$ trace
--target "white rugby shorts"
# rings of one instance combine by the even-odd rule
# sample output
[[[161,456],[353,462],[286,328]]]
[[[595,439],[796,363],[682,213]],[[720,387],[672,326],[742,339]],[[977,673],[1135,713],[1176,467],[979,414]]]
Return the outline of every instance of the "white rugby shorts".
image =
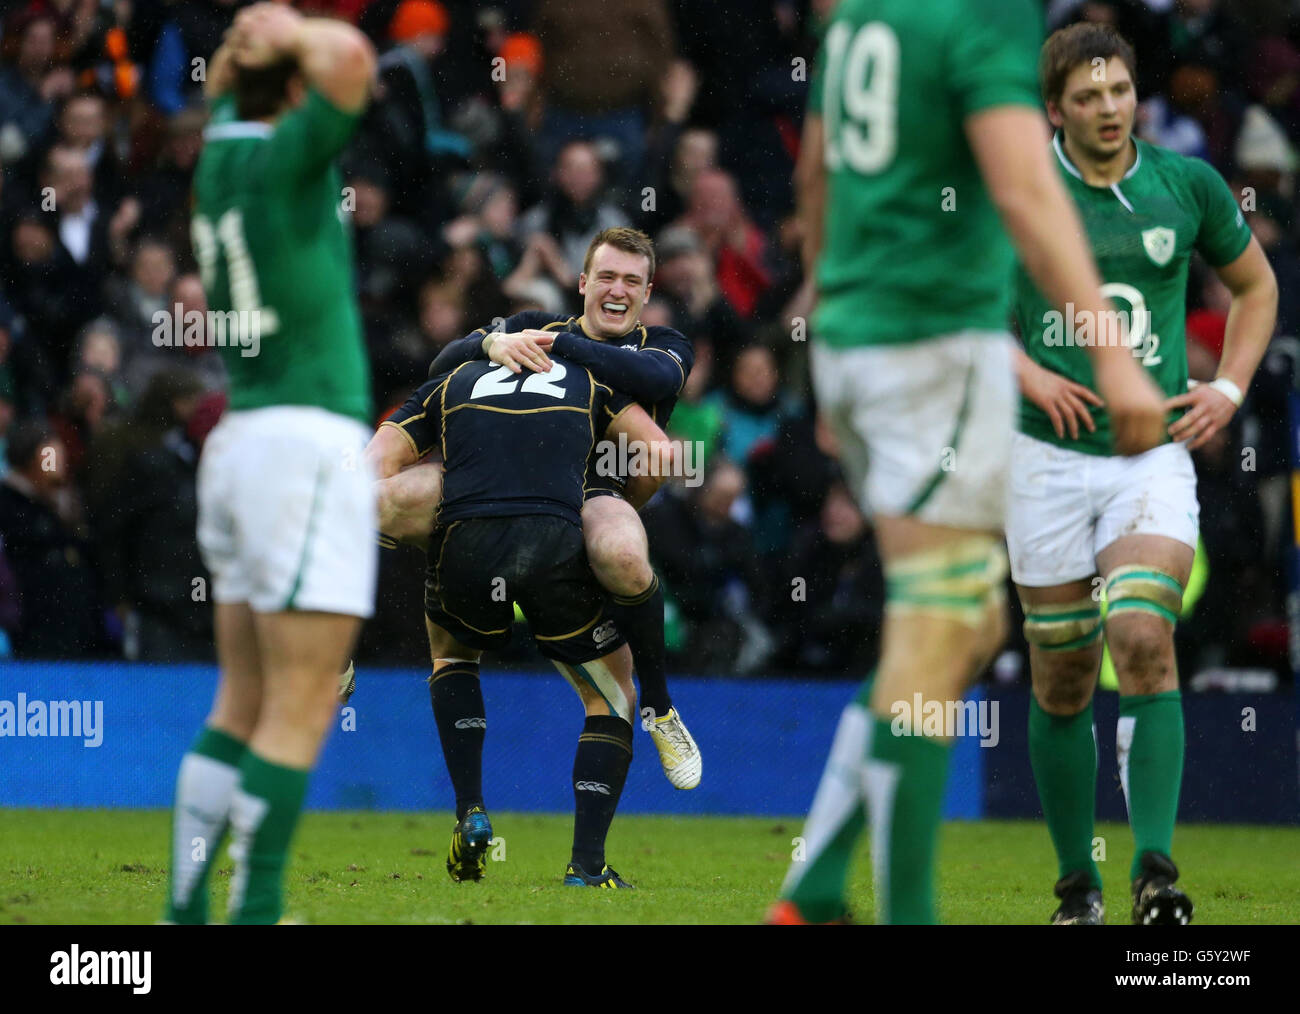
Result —
[[[224,603],[246,602],[256,612],[315,611],[369,617],[373,611],[377,575],[376,512],[373,477],[363,455],[371,432],[359,422],[323,409],[306,406],[277,406],[227,413],[206,440],[198,469],[198,541],[204,562],[212,576],[212,599]]]
[[[1017,397],[1012,357],[1013,340],[1008,333],[967,331],[908,344],[839,348],[815,342],[811,354],[812,374],[820,412],[832,429],[840,445],[840,460],[856,500],[870,514],[912,517],[934,525],[981,530],[1002,530],[1005,517],[1010,451]]]
[[[1169,443],[1132,457],[1094,455],[1067,449],[1017,432],[1013,442],[1010,503],[1007,525],[1007,541],[1013,579],[1018,584],[1030,587],[1054,586],[1096,575],[1096,555],[1120,537],[1130,535],[1162,535],[1196,548],[1199,530],[1199,507],[1196,495],[1196,477],[1189,450],[1181,443]]]

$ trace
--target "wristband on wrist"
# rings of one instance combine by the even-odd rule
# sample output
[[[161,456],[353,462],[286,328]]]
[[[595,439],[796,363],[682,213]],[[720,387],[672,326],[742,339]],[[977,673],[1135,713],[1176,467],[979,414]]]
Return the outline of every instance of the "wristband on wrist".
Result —
[[[1242,404],[1244,399],[1243,392],[1233,381],[1226,377],[1218,377],[1208,385],[1215,389],[1232,401],[1235,407],[1239,408]]]
[[[485,355],[490,357],[490,348],[500,333],[494,332],[485,336],[481,343],[482,350]]]

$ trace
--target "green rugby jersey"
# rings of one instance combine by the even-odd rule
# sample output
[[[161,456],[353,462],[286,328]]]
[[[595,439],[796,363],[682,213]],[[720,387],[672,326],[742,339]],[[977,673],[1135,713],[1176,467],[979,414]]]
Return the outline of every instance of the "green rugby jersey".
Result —
[[[1252,235],[1228,186],[1214,168],[1201,159],[1184,156],[1136,139],[1137,159],[1121,181],[1110,187],[1089,186],[1067,157],[1059,133],[1052,142],[1064,181],[1077,205],[1104,284],[1103,292],[1129,322],[1134,352],[1167,398],[1186,392],[1188,379],[1185,334],[1187,275],[1192,252],[1198,251],[1211,267],[1221,267],[1236,259],[1246,248]],[[1017,270],[1015,314],[1027,356],[1040,365],[1095,390],[1096,386],[1087,348],[1071,339],[1071,322],[1044,298],[1022,267]],[[1022,397],[1019,429],[1029,436],[1078,451],[1100,455],[1113,455],[1112,434],[1105,409],[1092,408],[1097,432],[1081,431],[1078,440],[1057,437],[1046,414]],[[1090,340],[1097,341],[1103,328],[1092,325]]]
[[[240,319],[258,327],[256,344],[250,341],[248,331],[227,335],[227,343],[219,348],[230,379],[230,409],[239,410],[281,405],[315,406],[370,424],[369,370],[355,297],[351,244],[342,223],[342,180],[332,161],[351,137],[360,116],[341,111],[315,90],[309,90],[302,106],[287,113],[274,125],[236,120],[234,97],[223,96],[216,101],[196,173],[191,236],[211,310],[241,314],[225,330],[229,333]]]
[[[967,116],[988,108],[1012,104],[1039,107],[1035,64],[1042,35],[1042,11],[1030,0],[841,0],[828,22],[811,87],[809,112],[822,116],[828,189],[823,247],[817,270],[819,305],[813,322],[817,339],[834,346],[907,343],[969,329],[1006,331],[1009,314],[1014,253],[984,186],[962,127]]]

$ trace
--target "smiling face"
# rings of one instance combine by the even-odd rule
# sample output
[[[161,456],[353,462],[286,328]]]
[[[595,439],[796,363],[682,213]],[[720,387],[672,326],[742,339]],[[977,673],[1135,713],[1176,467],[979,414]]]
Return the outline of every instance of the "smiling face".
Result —
[[[621,337],[635,325],[651,292],[649,257],[643,254],[621,250],[604,242],[593,251],[588,269],[579,276],[579,291],[584,297],[584,323],[588,332],[595,337],[609,339]]]
[[[1092,63],[1080,63],[1067,75],[1059,101],[1047,103],[1049,119],[1054,126],[1062,129],[1071,148],[1096,164],[1109,162],[1127,150],[1133,127],[1137,104],[1135,87],[1129,71],[1123,60],[1116,55],[1103,66],[1094,68]]]

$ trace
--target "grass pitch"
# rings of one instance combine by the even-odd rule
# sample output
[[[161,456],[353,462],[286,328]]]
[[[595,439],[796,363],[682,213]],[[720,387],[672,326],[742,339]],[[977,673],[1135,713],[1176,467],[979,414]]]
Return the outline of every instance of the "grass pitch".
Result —
[[[494,830],[502,841],[482,883],[457,885],[448,880],[444,864],[453,819],[450,814],[307,813],[297,837],[289,875],[287,911],[294,917],[313,924],[602,923],[752,924],[760,921],[787,868],[802,819],[619,816],[615,821],[607,851],[611,864],[639,890],[615,892],[565,888],[560,884],[571,839],[571,816],[493,813]],[[161,916],[166,885],[170,815],[167,811],[0,810],[0,924],[151,923]],[[1235,826],[1183,826],[1175,837],[1175,857],[1194,903],[1196,924],[1300,924],[1300,829]],[[1045,923],[1056,903],[1050,892],[1057,873],[1045,826],[1037,822],[980,821],[946,824],[941,845],[939,897],[944,922],[986,924]],[[1106,840],[1107,856],[1102,865],[1110,923],[1127,924],[1129,905],[1127,883],[1133,841],[1127,826],[1105,823],[1096,832]],[[854,910],[864,922],[873,909],[869,866],[858,862],[851,893]],[[221,915],[232,866],[223,851],[214,875],[213,914]]]

